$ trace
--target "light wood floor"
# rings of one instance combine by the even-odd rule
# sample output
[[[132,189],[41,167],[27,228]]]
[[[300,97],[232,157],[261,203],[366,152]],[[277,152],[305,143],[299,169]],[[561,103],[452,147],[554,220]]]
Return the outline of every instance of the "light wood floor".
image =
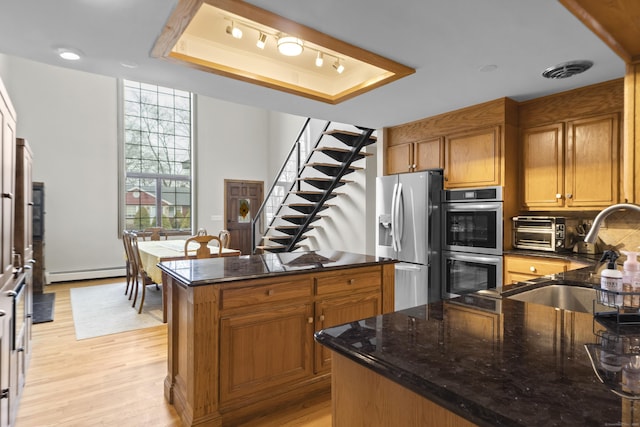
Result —
[[[180,422],[172,406],[165,401],[163,394],[163,381],[166,374],[167,340],[167,325],[77,341],[72,318],[69,288],[118,282],[117,278],[101,280],[54,284],[46,287],[45,292],[56,292],[54,322],[33,325],[33,353],[26,379],[26,383],[15,426],[20,427],[73,426],[115,426],[120,427],[137,426],[181,426]],[[323,397],[302,407],[275,414],[268,414],[245,425],[247,427],[331,427],[330,401]],[[127,304],[123,283],[123,304]]]

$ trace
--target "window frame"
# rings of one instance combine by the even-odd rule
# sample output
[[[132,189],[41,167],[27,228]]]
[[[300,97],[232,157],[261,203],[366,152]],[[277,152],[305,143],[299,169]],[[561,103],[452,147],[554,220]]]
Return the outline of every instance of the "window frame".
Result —
[[[127,196],[126,186],[127,178],[156,179],[156,194],[162,194],[158,187],[162,179],[176,180],[175,175],[140,172],[135,172],[127,173],[125,156],[126,154],[125,146],[126,142],[125,131],[125,98],[124,94],[125,88],[124,80],[155,86],[169,88],[169,87],[131,79],[123,79],[119,78],[117,82],[117,115],[118,137],[118,230],[118,236],[122,236],[123,231],[126,229],[127,213],[126,194]],[[191,96],[190,115],[191,113],[190,134],[190,165],[188,182],[190,182],[190,198],[191,202],[190,207],[190,223],[189,230],[168,230],[168,235],[193,235],[194,226],[197,222],[196,213],[196,184],[195,180],[196,172],[196,165],[194,160],[196,157],[196,97],[196,93],[190,92]]]

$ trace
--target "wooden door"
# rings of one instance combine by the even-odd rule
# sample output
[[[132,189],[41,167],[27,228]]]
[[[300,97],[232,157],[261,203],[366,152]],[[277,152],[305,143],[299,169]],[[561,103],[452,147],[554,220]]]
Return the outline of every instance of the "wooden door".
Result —
[[[329,299],[316,302],[315,314],[316,316],[316,330],[325,329],[334,326],[375,316],[381,313],[381,295],[379,291],[368,294],[357,294],[347,297]],[[314,343],[315,347],[315,360],[314,365],[315,373],[329,371],[331,367],[331,351],[326,347],[318,343]]]
[[[565,206],[570,207],[592,207],[598,209],[618,203],[618,190],[619,178],[618,165],[619,133],[618,114],[612,114],[569,122],[567,126],[567,156],[565,168],[566,184],[565,182],[566,195]]]
[[[231,232],[231,239],[230,248],[241,250],[241,253],[247,255],[252,253],[251,240],[251,223],[263,201],[264,196],[263,181],[225,180],[225,220],[226,228]]]
[[[444,170],[445,180],[445,188],[456,188],[493,186],[501,184],[500,163],[501,158],[500,145],[500,127],[467,132],[445,137],[445,166]]]
[[[529,209],[550,209],[564,206],[564,125],[561,123],[550,125],[524,129],[522,133],[522,159],[523,163],[522,182],[523,206]]]

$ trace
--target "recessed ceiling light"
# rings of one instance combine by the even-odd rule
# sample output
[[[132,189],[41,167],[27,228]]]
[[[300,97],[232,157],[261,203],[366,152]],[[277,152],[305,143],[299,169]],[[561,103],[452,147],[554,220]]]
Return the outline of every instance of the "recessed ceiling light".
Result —
[[[138,67],[137,63],[133,62],[124,62],[124,61],[120,63],[121,66],[127,68],[133,69]]]
[[[488,65],[481,66],[479,69],[480,72],[490,72],[495,71],[498,67],[497,65],[493,64],[486,64]]]
[[[75,61],[80,59],[81,58],[81,54],[78,50],[67,48],[60,48],[57,50],[60,57],[60,58],[71,61]]]

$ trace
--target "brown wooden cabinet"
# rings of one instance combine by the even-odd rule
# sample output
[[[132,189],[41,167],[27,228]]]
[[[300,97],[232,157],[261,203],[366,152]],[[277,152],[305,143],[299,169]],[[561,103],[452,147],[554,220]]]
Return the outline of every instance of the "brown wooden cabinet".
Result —
[[[558,273],[583,267],[588,265],[573,261],[557,258],[534,256],[510,255],[504,255],[504,284],[508,285],[537,278],[546,275]]]
[[[522,184],[523,204],[525,209],[532,210],[567,209],[599,209],[619,202],[619,123],[618,114],[608,114],[588,118],[523,129],[522,134],[522,154],[523,167]]]
[[[377,288],[367,293],[358,293],[345,297],[319,300],[315,304],[316,325],[314,329],[318,330],[350,322],[375,316],[382,312],[381,291]],[[318,343],[315,343],[314,369],[316,373],[325,372],[329,372],[331,367],[331,351]]]
[[[300,302],[277,307],[270,307],[269,310],[225,316],[220,320],[220,400],[221,404],[245,398],[249,395],[263,395],[278,391],[283,385],[300,381],[312,375],[313,369],[311,356],[313,344],[313,307],[311,303]]]
[[[330,354],[312,339],[314,332],[321,329],[370,317],[393,310],[393,292],[394,264],[387,263],[330,270],[284,273],[248,279],[225,280],[217,284],[190,286],[164,272],[163,283],[167,288],[167,307],[169,327],[168,375],[165,381],[165,395],[181,415],[184,425],[202,425],[239,424],[260,412],[330,390]],[[251,257],[260,260],[260,254]]]
[[[444,163],[443,156],[443,137],[437,137],[419,141],[392,146],[388,146],[386,152],[386,168],[387,174],[422,171],[427,169],[442,168]]]
[[[459,188],[493,186],[504,186],[505,201],[510,200],[517,189],[517,162],[513,161],[518,157],[518,122],[517,103],[509,98],[502,98],[496,100],[408,123],[384,129],[385,156],[385,174],[417,171],[432,168],[440,168],[444,170],[444,188]],[[511,205],[506,207],[511,215]]]
[[[444,177],[447,188],[459,188],[472,187],[495,186],[501,184],[501,159],[500,126],[487,129],[474,130],[455,134],[446,137],[444,145],[445,156]]]

